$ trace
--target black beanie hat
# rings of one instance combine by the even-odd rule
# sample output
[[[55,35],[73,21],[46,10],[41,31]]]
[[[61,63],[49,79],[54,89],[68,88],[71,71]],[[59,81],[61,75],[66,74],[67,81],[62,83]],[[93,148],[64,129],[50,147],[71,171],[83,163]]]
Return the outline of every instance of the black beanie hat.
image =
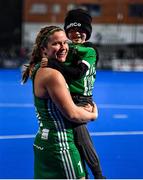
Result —
[[[87,36],[86,39],[87,41],[90,37],[92,32],[92,25],[91,27],[92,18],[88,12],[89,11],[87,11],[83,9],[73,9],[75,10],[70,10],[67,14],[65,18],[64,31],[65,29],[66,35],[68,35],[68,31],[72,28],[75,27],[79,27],[79,28],[84,30],[85,31]]]

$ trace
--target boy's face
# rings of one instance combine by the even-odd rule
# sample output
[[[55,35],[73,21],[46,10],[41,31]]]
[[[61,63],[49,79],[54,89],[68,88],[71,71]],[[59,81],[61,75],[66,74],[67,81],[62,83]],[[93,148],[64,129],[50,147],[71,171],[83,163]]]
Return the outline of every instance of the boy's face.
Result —
[[[74,27],[70,29],[68,33],[68,37],[72,42],[77,44],[80,43],[84,43],[86,39],[86,32],[85,31],[80,29],[81,28]]]

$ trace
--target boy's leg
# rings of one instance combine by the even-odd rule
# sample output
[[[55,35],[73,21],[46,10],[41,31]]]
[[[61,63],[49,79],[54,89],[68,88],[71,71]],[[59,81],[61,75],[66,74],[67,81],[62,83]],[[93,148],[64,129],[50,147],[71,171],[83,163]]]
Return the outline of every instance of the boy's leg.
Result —
[[[91,170],[94,176],[94,178],[99,179],[105,179],[105,178],[102,174],[102,173],[99,160],[96,152],[93,145],[91,138],[87,129],[86,124],[81,124],[83,125],[79,125],[74,127],[74,131],[75,141],[78,148],[82,157],[83,157]]]

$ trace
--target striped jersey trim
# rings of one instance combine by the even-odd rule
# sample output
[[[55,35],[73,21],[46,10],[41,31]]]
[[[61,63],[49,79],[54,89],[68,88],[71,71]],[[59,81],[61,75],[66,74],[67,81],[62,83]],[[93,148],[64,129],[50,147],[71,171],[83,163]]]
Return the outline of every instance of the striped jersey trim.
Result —
[[[60,144],[59,144],[62,149],[66,149],[61,151],[60,150],[62,160],[63,162],[63,164],[67,178],[68,179],[76,179],[76,175],[75,173],[73,164],[71,158],[70,153],[68,149],[69,149],[69,144],[67,142],[67,136],[65,127],[64,122],[63,116],[61,114],[54,104],[52,102],[50,98],[48,101],[48,108],[49,108],[53,111],[50,111],[50,115],[52,119],[53,118],[56,129],[57,129],[58,137]],[[65,142],[67,143],[64,143]]]

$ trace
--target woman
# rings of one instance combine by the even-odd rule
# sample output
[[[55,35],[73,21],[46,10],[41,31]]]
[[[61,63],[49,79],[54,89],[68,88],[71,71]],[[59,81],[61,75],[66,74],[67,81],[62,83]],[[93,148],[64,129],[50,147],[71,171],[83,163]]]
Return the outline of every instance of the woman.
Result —
[[[64,27],[66,34],[68,38],[71,42],[69,45],[69,52],[65,63],[61,63],[55,60],[56,61],[49,59],[43,58],[41,62],[41,67],[51,67],[56,69],[60,71],[63,75],[67,83],[73,100],[76,105],[84,106],[88,103],[93,104],[92,93],[93,89],[96,78],[96,67],[98,58],[97,51],[93,47],[92,43],[86,41],[90,38],[92,31],[92,18],[88,11],[81,9],[73,9],[68,11],[66,15],[64,23]],[[75,142],[82,156],[82,160],[86,162],[90,169],[95,179],[105,179],[102,173],[102,170],[100,166],[100,162],[97,153],[95,149],[91,138],[85,123],[80,124],[74,123],[74,134]],[[88,178],[88,173],[87,176]]]
[[[33,88],[34,100],[38,121],[39,119],[39,130],[36,136],[34,144],[34,178],[43,179],[79,179],[85,178],[85,171],[82,164],[81,160],[80,155],[74,143],[74,138],[72,126],[72,122],[79,123],[83,123],[92,120],[96,119],[98,115],[96,105],[93,109],[92,108],[93,112],[88,111],[93,107],[91,106],[87,107],[87,110],[81,107],[75,105],[71,97],[64,78],[60,72],[54,69],[50,68],[40,68],[40,63],[43,54],[50,58],[56,59],[60,62],[65,62],[68,53],[68,49],[67,38],[65,32],[61,28],[54,26],[49,26],[41,29],[37,36],[33,50],[30,65],[26,70],[23,75],[23,82],[26,82],[29,76],[31,69],[33,69],[31,75],[33,83]]]

